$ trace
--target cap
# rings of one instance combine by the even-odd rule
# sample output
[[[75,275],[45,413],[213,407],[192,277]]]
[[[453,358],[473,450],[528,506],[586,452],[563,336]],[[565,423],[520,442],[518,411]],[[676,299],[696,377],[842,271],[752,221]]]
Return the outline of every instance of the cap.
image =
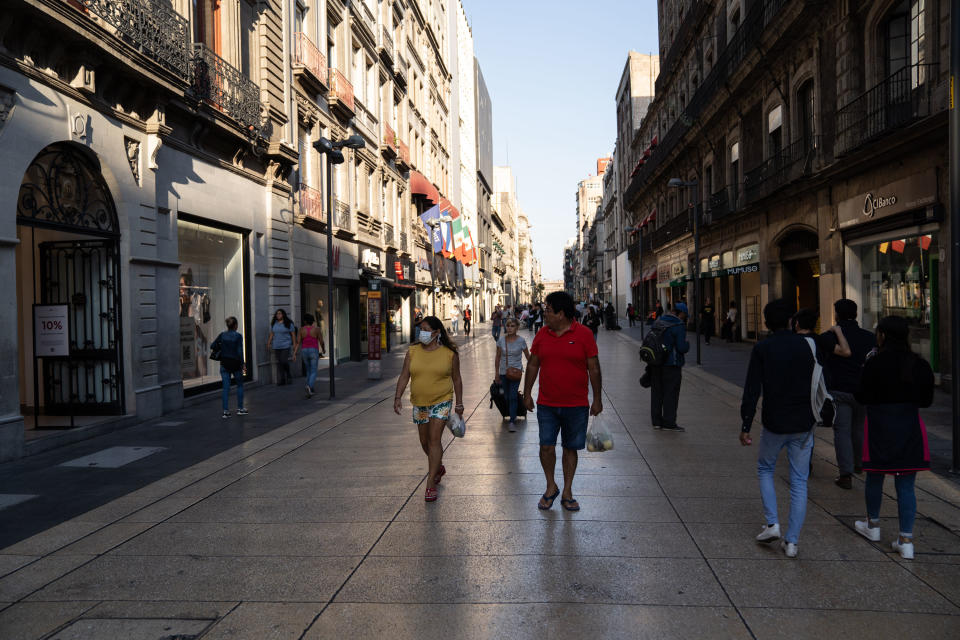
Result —
[[[687,314],[689,314],[688,308],[686,303],[681,302],[674,304],[674,310],[677,312],[681,312]]]

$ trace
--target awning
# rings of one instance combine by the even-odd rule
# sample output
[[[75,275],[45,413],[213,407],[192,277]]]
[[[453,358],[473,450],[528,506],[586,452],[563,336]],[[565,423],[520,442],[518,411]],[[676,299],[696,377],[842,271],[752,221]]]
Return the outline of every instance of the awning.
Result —
[[[633,288],[639,285],[642,279],[641,278],[637,278],[630,283],[630,288]]]
[[[654,266],[645,271],[642,277],[642,280],[645,281],[655,280],[657,276],[657,266]]]
[[[429,200],[435,204],[440,203],[440,194],[434,185],[424,176],[415,170],[410,170],[410,189],[412,194],[418,194],[423,195]]]
[[[638,226],[643,227],[647,225],[652,221],[656,220],[657,214],[657,209],[655,208],[650,211],[650,212],[640,223]]]

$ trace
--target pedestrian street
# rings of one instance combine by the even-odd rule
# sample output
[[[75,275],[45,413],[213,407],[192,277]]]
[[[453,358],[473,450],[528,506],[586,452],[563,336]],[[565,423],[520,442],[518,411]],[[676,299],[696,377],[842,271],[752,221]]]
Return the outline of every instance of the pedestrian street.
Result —
[[[960,636],[960,491],[955,481],[925,472],[918,480],[917,559],[905,562],[888,547],[896,531],[896,504],[889,481],[882,512],[883,541],[874,544],[853,532],[853,521],[864,514],[862,477],[849,492],[834,486],[833,448],[828,434],[817,433],[808,510],[796,560],[753,540],[763,523],[756,473],[757,447],[739,446],[739,387],[692,366],[685,367],[678,421],[686,433],[655,431],[649,425],[649,392],[639,387],[638,341],[624,332],[600,331],[599,346],[604,388],[602,422],[614,434],[614,451],[581,454],[573,489],[582,511],[536,509],[545,484],[538,456],[538,427],[533,414],[511,434],[489,397],[495,346],[483,324],[460,345],[468,432],[462,440],[443,435],[445,475],[435,503],[423,502],[426,465],[405,396],[400,417],[392,409],[395,377],[353,384],[332,402],[317,402],[312,413],[249,434],[248,439],[162,478],[140,485],[151,454],[118,467],[70,469],[80,488],[85,474],[95,474],[101,487],[124,486],[131,491],[0,549],[0,637],[14,639],[159,638],[386,638],[399,639],[500,638],[953,638]],[[195,406],[184,424],[121,432],[18,461],[17,471],[39,487],[68,461],[117,443],[152,448],[173,430],[212,439],[223,426],[215,403]],[[270,414],[269,389],[250,389],[251,416]],[[778,471],[779,510],[784,522],[788,511],[787,469],[782,459]],[[27,481],[17,484],[0,464],[0,479],[19,494],[31,494]],[[29,501],[0,508],[0,528],[14,518]],[[189,455],[189,437],[179,445],[164,439],[165,455]]]

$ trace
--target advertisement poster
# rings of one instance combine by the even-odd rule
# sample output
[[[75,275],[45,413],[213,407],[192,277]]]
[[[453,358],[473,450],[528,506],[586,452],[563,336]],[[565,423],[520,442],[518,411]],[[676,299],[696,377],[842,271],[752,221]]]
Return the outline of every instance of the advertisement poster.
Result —
[[[195,322],[193,318],[189,317],[180,317],[180,348],[181,352],[180,363],[182,375],[187,376],[193,375],[196,369],[196,349]]]
[[[382,293],[379,291],[368,291],[367,298],[368,372],[368,378],[380,378],[382,374],[380,366],[381,354],[381,321],[380,314]]]
[[[68,305],[34,305],[35,348],[37,357],[69,356]]]

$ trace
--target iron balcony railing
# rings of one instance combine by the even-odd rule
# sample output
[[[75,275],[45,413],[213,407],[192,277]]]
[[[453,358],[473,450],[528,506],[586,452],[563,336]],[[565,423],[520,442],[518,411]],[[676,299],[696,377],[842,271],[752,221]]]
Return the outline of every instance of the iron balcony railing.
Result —
[[[711,221],[715,222],[739,210],[740,206],[740,189],[738,184],[724,186],[718,191],[712,194],[709,198],[706,212],[710,214]]]
[[[76,0],[87,10],[112,28],[118,38],[186,81],[190,74],[190,32],[188,20],[159,0]]]
[[[902,68],[837,111],[837,156],[846,154],[865,144],[912,122],[931,115],[937,111],[932,102],[932,91],[938,68],[937,64],[916,64]]]
[[[334,226],[342,230],[353,232],[353,219],[349,205],[338,199],[335,201]]]
[[[308,71],[324,86],[328,86],[328,70],[326,57],[309,38],[305,33],[297,32],[294,39],[294,45],[293,58],[294,64],[302,67]]]
[[[713,7],[713,3],[706,0],[686,0],[687,5],[685,15],[669,49],[663,57],[660,64],[660,71],[655,83],[655,88],[658,93],[663,91],[667,82],[673,74],[673,69],[677,62],[681,53],[687,49],[687,41],[690,37],[694,25],[698,24]]]
[[[809,172],[812,167],[813,157],[819,144],[819,137],[798,140],[773,155],[755,168],[745,173],[744,178],[744,191],[747,202],[753,202],[770,194],[780,187],[801,177]]]
[[[394,72],[395,80],[400,83],[404,87],[406,87],[409,66],[406,60],[402,55],[397,55],[396,64]]]
[[[388,223],[383,225],[384,235],[384,242],[389,245],[394,245],[395,237],[395,231],[394,226]]]
[[[191,88],[195,97],[219,110],[240,124],[251,137],[260,137],[263,125],[263,106],[260,100],[260,89],[241,72],[201,43],[193,43],[192,75]]]
[[[380,44],[385,53],[392,59],[394,55],[393,37],[385,25],[381,31],[381,40]]]
[[[326,217],[324,213],[322,195],[320,191],[306,185],[301,184],[299,190],[299,200],[301,215],[305,218],[309,218],[321,223],[326,223]]]
[[[330,96],[340,102],[351,112],[355,112],[355,107],[353,86],[341,72],[335,68],[331,68],[329,76],[330,82]]]
[[[649,237],[651,248],[658,248],[673,240],[682,236],[692,230],[692,209],[687,209],[668,220],[658,228],[649,233]]]

